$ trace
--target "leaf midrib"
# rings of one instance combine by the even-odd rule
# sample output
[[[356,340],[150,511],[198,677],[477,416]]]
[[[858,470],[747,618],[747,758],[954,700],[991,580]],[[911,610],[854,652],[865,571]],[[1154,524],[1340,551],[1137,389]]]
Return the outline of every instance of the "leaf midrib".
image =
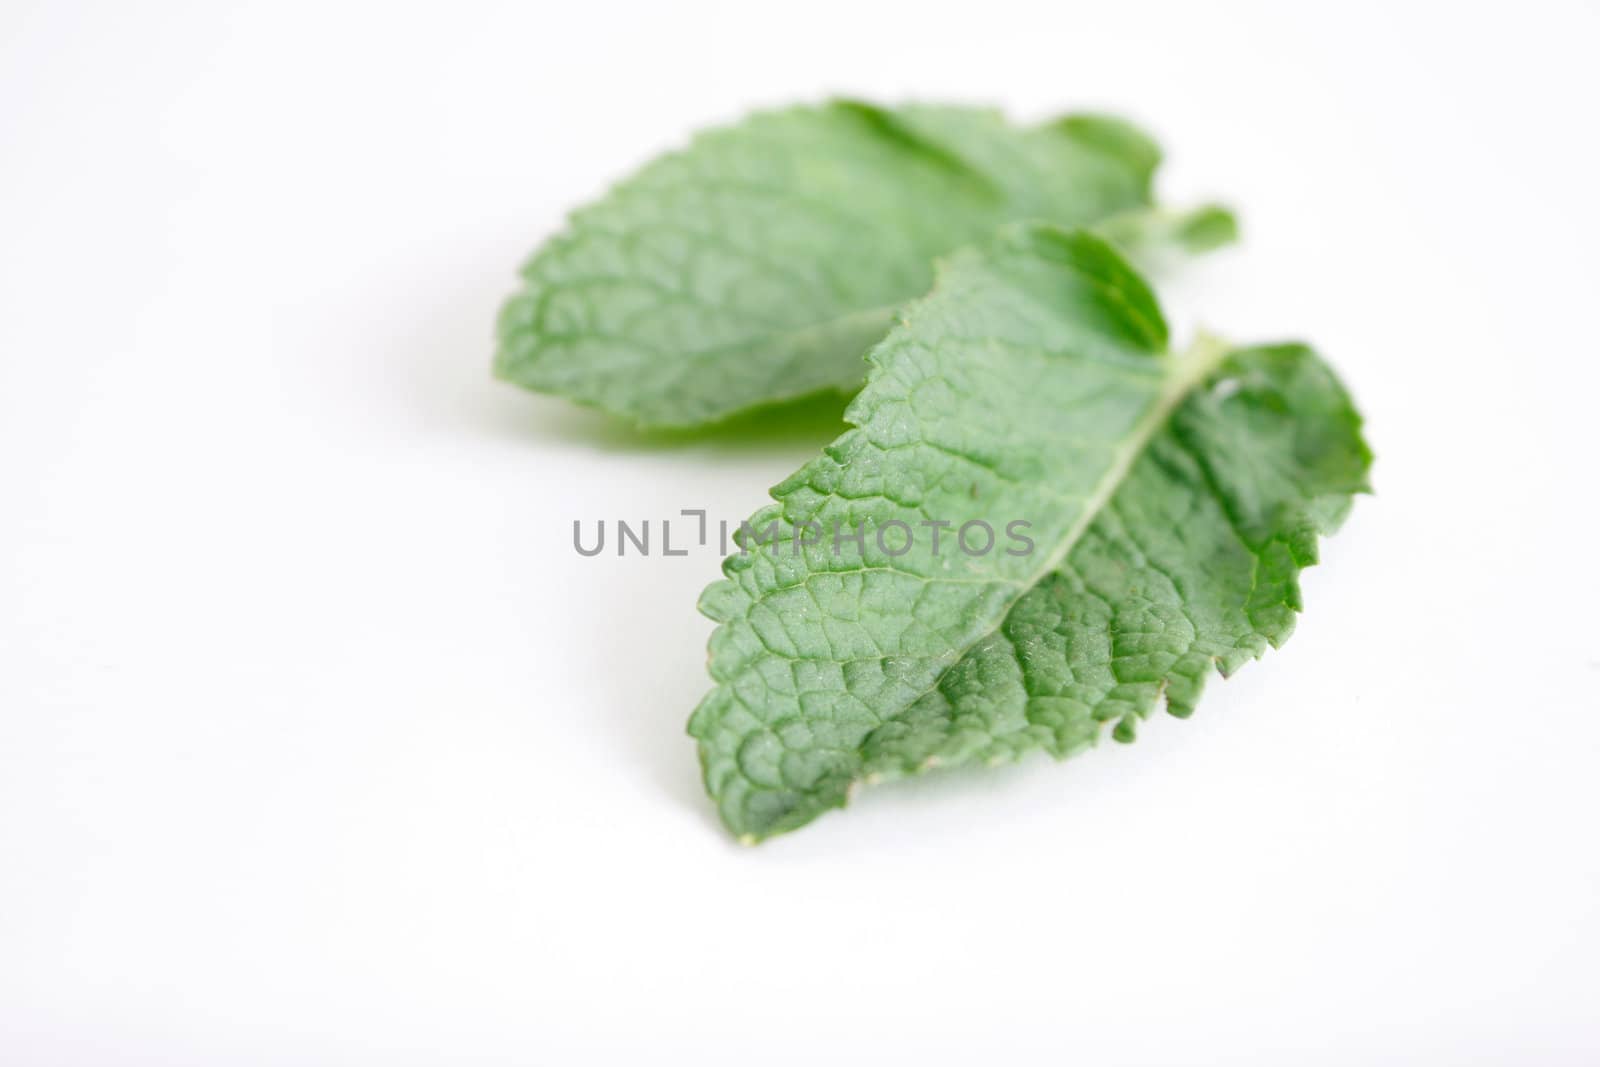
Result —
[[[947,672],[983,640],[992,635],[1021,597],[1063,564],[1070,553],[1117,492],[1157,431],[1166,424],[1179,404],[1220,365],[1231,349],[1223,339],[1202,332],[1181,356],[1166,356],[1167,374],[1150,408],[1140,419],[1084,502],[1082,511],[1041,566],[1025,578],[1015,582],[1016,592],[1008,597],[995,626],[954,650],[949,661],[926,687],[904,703],[898,712],[879,721],[880,726],[909,710],[937,688]]]

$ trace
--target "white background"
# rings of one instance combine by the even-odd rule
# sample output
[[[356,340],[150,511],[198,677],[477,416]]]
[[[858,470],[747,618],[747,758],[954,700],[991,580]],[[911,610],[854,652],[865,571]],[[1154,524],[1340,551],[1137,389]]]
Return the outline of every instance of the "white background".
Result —
[[[1376,6],[708,4],[272,4],[250,6],[8,4],[0,30],[0,1062],[17,1065],[1033,1062],[1099,1064],[1593,1064],[1600,1058],[1600,627],[1597,612],[1596,69],[1600,13],[1593,4]],[[715,824],[682,723],[707,686],[697,597],[717,558],[577,558],[571,520],[655,518],[697,505],[735,522],[834,431],[802,419],[748,440],[648,441],[488,377],[493,317],[520,261],[574,206],[696,127],[828,92],[999,103],[1022,119],[1093,106],[1136,117],[1167,144],[1166,199],[1226,198],[1242,213],[1246,242],[1163,282],[1174,319],[1246,339],[1308,338],[1343,372],[1369,417],[1377,485],[1305,580],[1308,611],[1289,646],[1211,688],[1194,720],[1152,719],[1135,746],[883,788],[792,836],[744,850]]]

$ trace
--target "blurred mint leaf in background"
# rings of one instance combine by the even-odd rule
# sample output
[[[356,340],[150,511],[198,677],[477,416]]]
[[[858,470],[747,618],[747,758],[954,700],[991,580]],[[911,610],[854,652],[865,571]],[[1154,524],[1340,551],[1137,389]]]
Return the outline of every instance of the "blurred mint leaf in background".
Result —
[[[864,353],[885,335],[902,305],[928,290],[936,257],[989,237],[1004,223],[1033,219],[1068,226],[1115,220],[1109,234],[1141,255],[1159,244],[1195,252],[1232,239],[1232,216],[1216,206],[1185,214],[1153,209],[1151,185],[1161,152],[1148,136],[1120,119],[1078,114],[1023,128],[986,109],[932,106],[885,108],[850,100],[753,114],[738,124],[700,133],[687,148],[660,157],[572,216],[565,231],[547,242],[523,268],[523,287],[501,310],[495,371],[504,380],[596,407],[646,427],[692,427],[825,391],[855,392],[865,375]]]

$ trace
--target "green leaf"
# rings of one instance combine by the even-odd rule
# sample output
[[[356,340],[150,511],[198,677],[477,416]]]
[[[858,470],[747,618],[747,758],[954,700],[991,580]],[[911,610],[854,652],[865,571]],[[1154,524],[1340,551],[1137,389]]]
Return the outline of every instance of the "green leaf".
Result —
[[[1118,216],[1124,233],[1148,236],[1136,213],[1149,206],[1159,149],[1135,127],[1111,118],[1080,115],[1021,129],[988,110],[923,106],[890,109],[844,101],[755,114],[739,124],[702,133],[688,148],[654,161],[571,218],[567,230],[547,243],[523,268],[524,288],[502,308],[495,368],[500,377],[538,391],[558,394],[653,427],[687,427],[713,422],[743,411],[829,390],[855,391],[865,374],[864,353],[886,333],[903,303],[928,291],[935,257],[989,236],[1004,222],[1035,219],[1076,226]]]
[[[1238,223],[1230,211],[1214,204],[1186,211],[1171,211],[1153,208],[1136,210],[1106,219],[1095,226],[1095,231],[1126,253],[1142,259],[1155,259],[1170,251],[1196,254],[1224,246],[1238,239]]]
[[[1104,725],[1125,741],[1161,699],[1180,718],[1193,710],[1213,665],[1225,675],[1288,637],[1301,604],[1297,573],[1316,560],[1318,535],[1334,531],[1365,482],[1370,459],[1351,400],[1333,374],[1309,349],[1297,345],[1236,349],[1204,336],[1181,355],[1168,353],[1166,321],[1148,287],[1105,242],[1083,232],[1021,226],[981,251],[961,251],[941,267],[936,285],[871,354],[868,384],[846,411],[851,429],[772,493],[777,502],[755,514],[701,608],[720,624],[711,640],[710,672],[717,685],[690,719],[708,786],[728,827],[748,842],[795,828],[846,801],[855,785],[948,765],[1010,761],[1037,749],[1062,758],[1096,742]],[[969,556],[953,540],[961,527],[978,521],[996,531],[995,548]],[[1027,553],[1005,530],[1020,519],[1035,550]],[[967,547],[982,546],[982,527],[972,525]]]

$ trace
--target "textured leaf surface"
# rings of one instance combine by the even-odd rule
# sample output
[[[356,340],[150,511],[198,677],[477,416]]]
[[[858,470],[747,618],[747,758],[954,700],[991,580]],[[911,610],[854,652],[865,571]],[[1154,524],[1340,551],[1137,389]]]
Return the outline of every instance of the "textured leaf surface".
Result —
[[[660,158],[572,217],[568,229],[545,245],[524,268],[524,287],[501,311],[496,371],[505,379],[657,426],[690,426],[828,389],[855,390],[866,372],[862,355],[887,332],[897,308],[928,291],[935,257],[990,235],[1005,222],[1032,219],[1074,226],[1118,217],[1118,231],[1137,241],[1168,235],[1195,249],[1231,235],[1232,218],[1214,208],[1195,213],[1195,224],[1208,219],[1206,240],[1194,240],[1181,217],[1151,228],[1141,219],[1160,152],[1146,136],[1118,120],[1080,115],[1021,129],[987,110],[941,107],[886,108],[839,102],[754,115],[740,124],[703,133],[686,149]]]
[[[1104,242],[1085,233],[1026,226],[985,249],[959,253],[943,266],[936,286],[870,355],[869,383],[846,412],[853,428],[773,492],[776,502],[754,516],[743,545],[702,599],[702,609],[720,624],[711,641],[710,673],[717,684],[691,718],[708,786],[728,827],[749,841],[794,828],[845,802],[855,783],[910,774],[932,766],[1012,760],[1037,749],[1062,758],[1094,743],[1106,725],[1125,741],[1163,696],[1171,713],[1187,716],[1213,666],[1226,674],[1289,636],[1300,601],[1297,573],[1316,560],[1318,536],[1336,528],[1365,479],[1369,456],[1346,391],[1313,352],[1297,345],[1236,350],[1205,338],[1179,357],[1168,353],[1164,317],[1145,284]],[[1034,552],[967,554],[951,544],[960,526],[978,519],[998,531],[1026,519]],[[901,536],[832,537],[898,521],[916,532],[910,552]]]

